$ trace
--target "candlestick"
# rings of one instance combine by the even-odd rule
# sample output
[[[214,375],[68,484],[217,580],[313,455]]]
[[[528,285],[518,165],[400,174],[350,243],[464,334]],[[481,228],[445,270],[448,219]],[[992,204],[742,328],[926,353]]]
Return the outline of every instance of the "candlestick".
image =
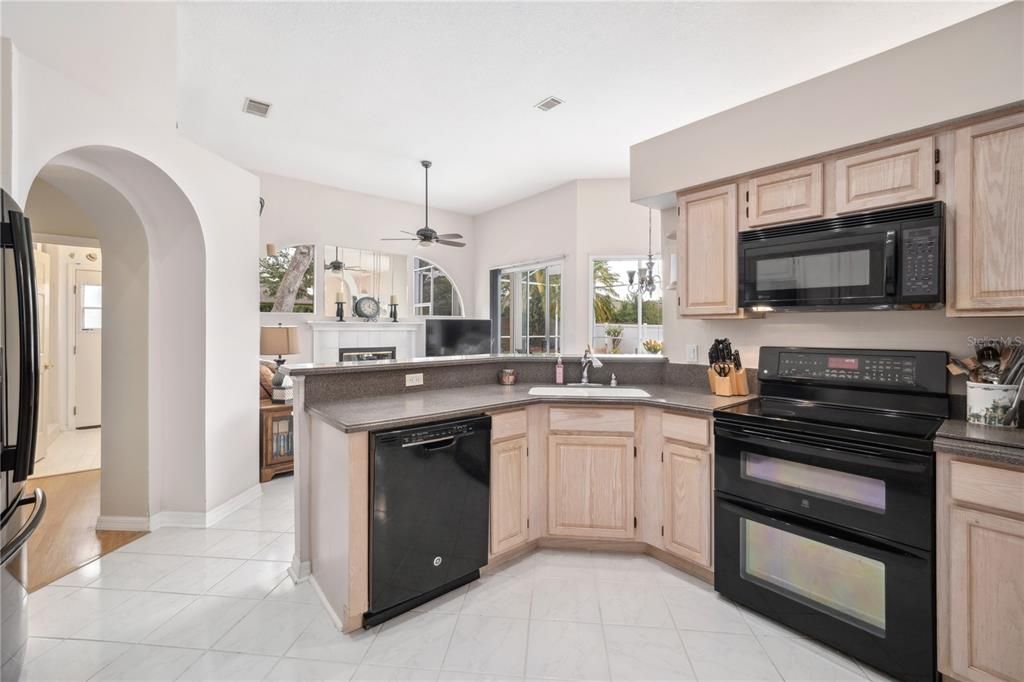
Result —
[[[344,301],[340,300],[341,296],[339,292],[339,299],[336,303],[336,312],[337,318],[339,322],[345,322],[344,313]]]
[[[389,304],[391,321],[397,324],[398,320],[398,312],[397,314],[398,305],[396,302],[392,302]]]

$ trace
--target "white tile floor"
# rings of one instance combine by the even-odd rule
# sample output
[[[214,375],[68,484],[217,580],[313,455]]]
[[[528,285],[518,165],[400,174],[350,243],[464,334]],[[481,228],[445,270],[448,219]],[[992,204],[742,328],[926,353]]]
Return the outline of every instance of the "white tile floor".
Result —
[[[208,530],[165,529],[152,533],[30,596],[30,642],[24,654],[23,680],[229,680],[487,680],[512,679],[637,680],[880,680],[885,678],[851,660],[719,598],[708,585],[645,556],[544,550],[374,629],[346,636],[336,630],[308,584],[294,585],[285,573],[292,551],[292,479],[282,478],[265,485],[263,497]]]
[[[36,460],[33,477],[51,476],[101,468],[101,430],[96,428],[61,432],[46,449],[43,458]]]

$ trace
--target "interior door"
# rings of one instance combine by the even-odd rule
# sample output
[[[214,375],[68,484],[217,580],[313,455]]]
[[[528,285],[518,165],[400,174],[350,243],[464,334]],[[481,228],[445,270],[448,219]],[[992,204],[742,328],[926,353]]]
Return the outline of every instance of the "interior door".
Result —
[[[73,354],[74,358],[74,389],[75,405],[73,411],[73,420],[76,428],[87,428],[99,426],[101,422],[101,359],[102,337],[102,276],[100,271],[80,269],[75,272],[75,325]]]
[[[51,259],[49,254],[37,249],[34,251],[36,280],[37,285],[36,292],[38,319],[40,378],[39,418],[37,432],[37,447],[35,457],[37,462],[45,458],[46,450],[52,439],[48,434],[57,432],[50,427],[54,424],[53,413],[50,408],[49,376],[52,370],[50,324]]]

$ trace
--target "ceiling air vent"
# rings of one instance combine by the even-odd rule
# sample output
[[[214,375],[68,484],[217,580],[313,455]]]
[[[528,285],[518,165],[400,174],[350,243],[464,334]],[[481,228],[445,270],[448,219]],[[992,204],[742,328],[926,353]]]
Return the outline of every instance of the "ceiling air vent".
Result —
[[[539,110],[547,112],[564,103],[564,101],[556,97],[551,96],[546,98],[535,105]]]
[[[261,117],[266,118],[271,107],[271,104],[250,98],[245,98],[243,110],[246,113]]]

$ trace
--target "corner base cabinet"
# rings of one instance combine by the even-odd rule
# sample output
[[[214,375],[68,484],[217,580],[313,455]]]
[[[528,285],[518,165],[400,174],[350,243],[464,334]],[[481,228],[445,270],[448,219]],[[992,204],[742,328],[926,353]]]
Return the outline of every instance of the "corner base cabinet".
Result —
[[[553,435],[548,440],[549,477],[548,530],[550,535],[592,538],[632,539],[635,535],[634,496],[634,438],[625,436]]]

